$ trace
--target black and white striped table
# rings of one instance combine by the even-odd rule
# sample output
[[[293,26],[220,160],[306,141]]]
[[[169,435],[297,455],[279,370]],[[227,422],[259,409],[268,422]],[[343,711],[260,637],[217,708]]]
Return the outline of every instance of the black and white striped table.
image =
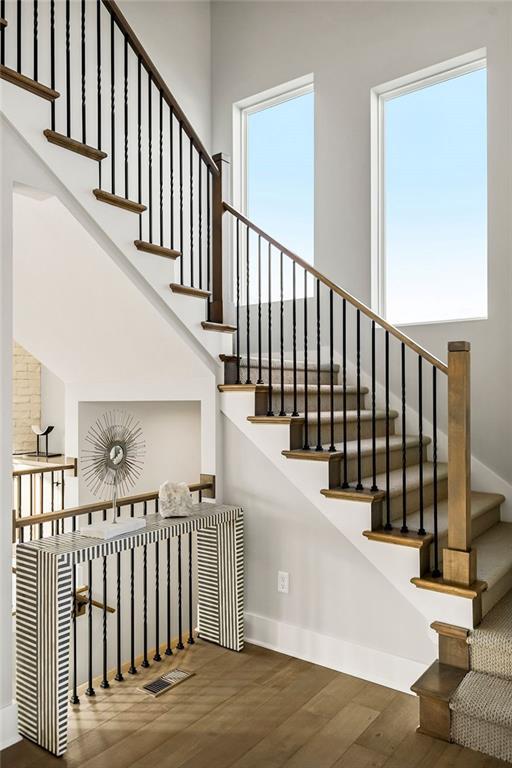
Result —
[[[66,533],[36,541],[18,544],[16,548],[17,575],[16,584],[16,690],[20,733],[59,757],[66,751],[67,733],[71,620],[72,616],[72,566],[192,532],[197,532],[198,603],[199,631],[202,638],[236,651],[242,650],[244,642],[243,597],[243,513],[240,507],[204,503],[195,505],[192,517],[162,519],[159,515],[147,515],[147,527],[104,542],[77,532]]]

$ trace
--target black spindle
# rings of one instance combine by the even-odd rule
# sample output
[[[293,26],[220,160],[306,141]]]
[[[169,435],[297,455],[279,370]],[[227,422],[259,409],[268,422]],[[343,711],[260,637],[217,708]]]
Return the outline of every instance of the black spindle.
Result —
[[[407,466],[406,443],[406,383],[405,360],[405,345],[402,341],[401,346],[401,400],[402,412],[401,417],[402,441],[401,445],[402,455],[402,522],[401,533],[408,533],[407,518]]]
[[[438,475],[437,458],[437,371],[435,366],[433,366],[432,393],[432,427],[433,431],[432,444],[433,482],[433,501],[434,555],[434,566],[432,574],[436,578],[440,576],[441,572],[439,568],[439,552],[438,529],[438,500],[437,479]]]
[[[236,384],[241,384],[240,371],[240,363],[241,365],[240,356],[240,222],[237,218],[236,225],[236,347],[237,369],[237,377]]]
[[[272,271],[272,260],[271,245],[269,241],[268,246],[268,374],[269,378],[268,393],[268,407],[267,416],[274,416],[273,407],[272,378]]]
[[[107,631],[107,556],[103,556],[103,564],[102,568],[103,578],[103,598],[102,621],[102,648],[103,652],[102,663],[103,677],[100,686],[103,690],[110,687],[107,676],[108,672],[108,654]]]
[[[375,321],[372,320],[371,331],[371,382],[372,392],[371,396],[372,418],[372,484],[371,488],[372,492],[376,492],[378,489],[376,477],[377,477],[377,463],[376,440],[376,337],[375,339],[376,331]]]
[[[342,488],[349,488],[348,476],[347,436],[347,394],[346,390],[347,386],[347,342],[346,303],[346,299],[343,299],[342,310],[342,321],[343,325],[342,332],[342,397],[343,419],[343,477]]]
[[[207,217],[206,234],[206,255],[207,281],[206,290],[210,292],[211,274],[211,170],[207,165],[207,198],[206,213]]]
[[[356,490],[363,490],[362,479],[362,466],[361,443],[361,339],[360,316],[360,310],[357,308],[356,317],[356,390],[357,432],[357,481]]]
[[[386,519],[385,530],[392,530],[391,515],[390,484],[390,390],[389,375],[390,371],[389,364],[389,331],[386,330],[385,337],[385,408],[386,428],[385,440],[386,462],[385,474],[386,476]]]
[[[148,654],[147,617],[147,545],[143,545],[143,550],[143,660],[140,665],[144,668],[149,667]],[[147,502],[145,501],[143,506],[144,510],[144,515],[147,515]]]
[[[304,306],[303,310],[304,320],[304,390],[305,394],[304,405],[304,441],[303,450],[310,450],[309,439],[309,404],[308,381],[308,289],[308,274],[306,269],[304,269]]]
[[[170,233],[170,246],[172,250],[174,247],[174,140],[173,117],[173,109],[171,105],[169,108],[169,194],[170,198],[169,207],[169,213],[170,219],[169,223]]]
[[[179,127],[179,219],[180,241],[180,249],[181,253],[180,264],[180,281],[183,285],[184,277],[184,249],[183,214],[184,197],[183,192],[183,125],[180,120]]]
[[[203,289],[203,244],[202,240],[203,236],[202,229],[202,219],[203,197],[202,179],[203,175],[203,163],[202,154],[199,152],[198,165],[198,269],[199,289]]]
[[[66,0],[65,3],[65,78],[66,100],[66,126],[67,136],[71,138],[71,72],[70,49],[70,0]]]
[[[292,343],[293,365],[293,405],[292,416],[296,417],[298,416],[297,401],[297,350],[296,327],[296,262],[293,260],[292,269]]]
[[[133,547],[130,551],[130,666],[128,670],[128,674],[136,674],[137,670],[135,666],[135,582],[135,551]],[[134,505],[130,504],[130,517],[134,517]]]
[[[122,632],[121,605],[121,582],[122,578],[121,569],[121,553],[117,552],[117,570],[116,599],[117,625],[116,630],[117,651],[116,655],[117,661],[117,669],[115,677],[115,681],[123,681],[124,679],[122,672],[122,640],[121,636]],[[118,507],[118,517],[120,512]]]
[[[129,198],[129,169],[128,165],[129,147],[129,138],[128,115],[129,110],[128,95],[128,41],[126,37],[124,39],[124,176],[125,198]]]
[[[137,135],[138,157],[138,202],[142,203],[142,63],[139,56],[138,61],[137,88]],[[139,216],[139,239],[142,239],[142,213]]]
[[[189,644],[194,644],[195,642],[193,635],[193,561],[193,536],[192,532],[189,532],[188,539],[188,584],[189,592],[188,596],[189,618],[189,636],[187,642]]]
[[[330,288],[329,295],[329,363],[330,385],[330,443],[329,452],[335,452],[334,427],[334,342],[333,303],[333,292]]]
[[[153,122],[152,117],[152,76],[150,71],[148,71],[148,210],[149,232],[149,242],[153,244],[153,170],[152,166],[153,156],[153,143],[152,138],[153,130],[152,126]]]
[[[163,169],[163,94],[160,90],[159,97],[159,176],[160,182],[159,195],[160,213],[159,217],[160,239],[160,245],[163,246],[164,242],[164,225],[163,221],[164,205],[164,192]]]
[[[112,194],[115,194],[115,151],[116,147],[115,130],[115,26],[114,17],[111,15],[110,26],[110,46],[111,60],[110,64],[111,90],[111,145],[110,149],[111,153],[111,190]]]
[[[282,251],[280,254],[280,409],[279,416],[285,416],[286,414],[284,406],[284,277],[283,266],[284,256]]]
[[[0,28],[0,64],[3,65],[5,64],[5,28],[3,24]],[[0,0],[0,14],[1,18],[5,19],[5,0]],[[51,0],[51,3],[54,4],[55,0]],[[55,128],[52,124],[52,130]]]
[[[77,687],[77,641],[76,610],[77,606],[76,597],[76,565],[73,565],[72,570],[72,590],[73,598],[72,621],[72,694],[70,698],[70,704],[79,704],[80,700],[78,696]]]
[[[81,116],[82,138],[82,143],[86,144],[86,9],[86,0],[81,0],[81,82]]]
[[[159,637],[160,617],[160,601],[159,597],[160,593],[160,588],[159,584],[160,580],[159,555],[159,544],[158,540],[155,544],[155,653],[153,659],[155,661],[161,661]]]
[[[92,561],[88,560],[88,580],[89,584],[88,595],[88,686],[85,692],[86,696],[95,696],[95,691],[93,687],[93,629],[92,578]]]
[[[189,183],[190,205],[189,215],[190,237],[190,285],[194,288],[194,203],[193,205],[194,197],[193,173],[194,169],[193,158],[193,150],[194,150],[192,137],[190,138],[189,157]]]
[[[96,48],[97,60],[96,64],[97,68],[97,146],[101,151],[102,145],[102,85],[102,79],[101,36],[101,14],[102,0],[97,0],[96,17]],[[102,183],[102,163],[101,160],[98,164],[99,181],[98,185],[101,190]],[[53,101],[52,108],[54,108]]]
[[[247,371],[246,384],[251,384],[251,377],[250,373],[251,369],[250,354],[250,230],[248,226],[246,226],[246,342],[247,364]]]
[[[34,81],[38,82],[38,0],[33,0],[33,73],[33,77]]]
[[[421,536],[426,534],[424,526],[424,489],[423,482],[424,478],[423,455],[423,384],[422,361],[421,354],[418,357],[418,416],[419,438],[419,487],[420,523],[418,533]]]
[[[178,535],[178,542],[177,562],[178,568],[178,641],[176,648],[180,650],[184,649],[184,646],[182,636],[183,631],[182,624],[182,552],[182,548],[181,535]]]
[[[262,287],[261,272],[261,235],[258,235],[258,375],[257,384],[263,384],[262,373],[262,315],[261,292]]]
[[[22,0],[17,0],[17,22],[16,20],[17,28],[17,71],[21,74],[22,62]],[[69,0],[65,0],[68,7],[69,5]]]
[[[167,540],[167,552],[166,575],[166,590],[167,588],[166,599],[167,639],[165,655],[172,655],[171,640],[171,541],[169,537]]]
[[[316,353],[317,375],[316,399],[317,403],[317,440],[316,451],[323,451],[321,429],[321,320],[320,297],[320,282],[317,277],[316,284],[316,301],[317,349]]]

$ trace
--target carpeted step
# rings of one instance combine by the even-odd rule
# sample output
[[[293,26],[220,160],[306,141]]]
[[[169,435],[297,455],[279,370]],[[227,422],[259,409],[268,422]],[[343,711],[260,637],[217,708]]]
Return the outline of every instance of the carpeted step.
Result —
[[[489,674],[512,680],[512,591],[509,591],[485,617],[479,626],[471,632],[469,636],[471,667],[473,671]]]
[[[262,358],[261,369],[261,381],[267,385],[271,377],[273,385],[280,384],[281,374],[280,375],[281,363],[280,358],[272,358],[269,362],[268,358]],[[255,383],[259,378],[259,362],[257,356],[249,358],[250,368],[249,373],[246,358],[242,358],[240,364],[240,381],[244,382],[249,378]],[[236,356],[220,355],[221,359],[224,364],[224,380],[226,384],[235,384],[237,372]],[[293,360],[283,360],[284,378],[284,384],[294,384],[294,365]],[[307,385],[316,384],[318,379],[316,361],[309,359],[307,369]],[[320,384],[330,384],[331,378],[330,363],[320,363]],[[296,367],[297,384],[304,384],[306,377],[306,369],[304,361],[297,360]],[[341,384],[339,364],[333,364],[333,384]],[[270,368],[272,374],[270,378]]]
[[[484,617],[512,587],[512,523],[499,522],[482,535],[474,539],[472,545],[477,551],[477,567],[478,579],[486,582],[488,586],[482,596],[482,609]]]
[[[450,709],[452,710],[451,731],[452,740],[458,744],[484,753],[505,761],[512,761],[512,681],[474,671],[468,673],[456,691],[450,702]]]

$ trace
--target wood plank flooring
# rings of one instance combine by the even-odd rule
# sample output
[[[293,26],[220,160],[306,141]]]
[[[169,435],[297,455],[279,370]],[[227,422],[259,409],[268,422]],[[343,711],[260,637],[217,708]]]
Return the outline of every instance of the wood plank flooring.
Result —
[[[64,758],[57,759],[25,740],[2,752],[0,758],[2,768],[159,768],[495,768],[506,764],[481,754],[417,734],[417,698],[252,645],[239,654],[199,641],[195,645],[132,676],[104,691],[97,686],[97,696],[89,699],[81,691],[81,705],[70,708],[69,748]],[[174,665],[196,672],[195,676],[173,690],[156,699],[151,699],[136,688]]]

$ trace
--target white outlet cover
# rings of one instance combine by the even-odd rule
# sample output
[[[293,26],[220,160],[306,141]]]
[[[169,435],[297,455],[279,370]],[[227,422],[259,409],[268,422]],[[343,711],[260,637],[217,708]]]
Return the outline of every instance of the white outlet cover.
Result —
[[[289,573],[282,571],[278,571],[278,592],[288,594],[289,592]]]

